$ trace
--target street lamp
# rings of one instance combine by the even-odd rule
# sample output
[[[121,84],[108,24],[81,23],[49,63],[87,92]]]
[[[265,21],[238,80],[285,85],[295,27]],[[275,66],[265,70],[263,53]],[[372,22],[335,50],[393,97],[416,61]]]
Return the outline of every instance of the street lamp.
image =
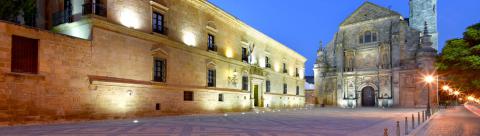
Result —
[[[430,84],[434,81],[434,77],[430,75],[428,75],[424,77],[425,82],[428,84],[427,89],[427,103],[426,116],[429,117],[431,116],[430,105]]]
[[[466,98],[470,101],[474,101],[476,99],[472,96],[469,96]]]
[[[461,93],[457,90],[452,93],[455,95],[455,99],[457,105],[458,103],[458,95]]]
[[[451,90],[449,89],[451,88],[447,85],[445,85],[441,88],[445,91]]]

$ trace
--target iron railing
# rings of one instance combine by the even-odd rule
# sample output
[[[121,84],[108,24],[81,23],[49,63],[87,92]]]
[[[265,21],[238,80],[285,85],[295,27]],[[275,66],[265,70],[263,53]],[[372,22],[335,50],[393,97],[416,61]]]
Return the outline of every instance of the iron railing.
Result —
[[[83,9],[82,13],[83,15],[87,15],[92,14],[105,17],[107,16],[107,11],[105,6],[101,3],[87,3],[83,4]]]

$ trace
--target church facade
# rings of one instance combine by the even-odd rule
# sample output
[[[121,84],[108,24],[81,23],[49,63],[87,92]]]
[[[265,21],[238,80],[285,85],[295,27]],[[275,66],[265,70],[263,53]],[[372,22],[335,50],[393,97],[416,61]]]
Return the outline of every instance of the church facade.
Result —
[[[360,7],[340,25],[339,30],[334,37],[325,47],[321,46],[317,53],[317,59],[314,68],[315,84],[315,88],[318,94],[317,102],[321,104],[338,106],[347,108],[362,107],[389,107],[393,106],[410,107],[422,107],[426,105],[427,101],[428,92],[430,92],[431,102],[436,102],[435,91],[428,91],[427,87],[423,81],[423,75],[432,73],[434,70],[433,64],[437,46],[436,15],[435,6],[437,0],[411,0],[410,2],[412,15],[410,19],[403,18],[400,14],[396,12],[369,2],[365,3]],[[431,90],[435,90],[435,84],[431,85]]]

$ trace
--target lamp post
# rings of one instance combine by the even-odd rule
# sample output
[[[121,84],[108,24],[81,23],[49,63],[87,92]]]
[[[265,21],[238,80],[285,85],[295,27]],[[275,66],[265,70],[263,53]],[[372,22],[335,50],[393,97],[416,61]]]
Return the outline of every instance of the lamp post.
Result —
[[[426,112],[426,116],[429,117],[431,116],[430,105],[430,85],[434,80],[433,76],[429,75],[424,78],[426,79],[424,79],[428,86],[427,87],[427,105]]]
[[[455,94],[455,100],[457,106],[458,104],[458,95],[461,93],[458,91],[459,90],[453,92],[454,96]]]
[[[448,85],[444,85],[442,88],[444,91],[446,95],[451,88]],[[447,106],[447,104],[449,104],[449,101],[445,101],[445,107]],[[447,96],[448,97],[448,96]],[[447,99],[448,99],[448,98]]]

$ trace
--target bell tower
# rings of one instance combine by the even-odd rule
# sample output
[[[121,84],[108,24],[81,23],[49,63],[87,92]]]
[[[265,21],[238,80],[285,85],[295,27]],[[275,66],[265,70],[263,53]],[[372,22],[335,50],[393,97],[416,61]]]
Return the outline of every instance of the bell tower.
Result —
[[[410,27],[411,27],[421,32],[423,31],[425,21],[428,25],[428,30],[431,36],[432,47],[437,50],[438,50],[438,42],[437,21],[437,0],[411,0],[409,1],[410,9],[410,16],[409,23]]]

